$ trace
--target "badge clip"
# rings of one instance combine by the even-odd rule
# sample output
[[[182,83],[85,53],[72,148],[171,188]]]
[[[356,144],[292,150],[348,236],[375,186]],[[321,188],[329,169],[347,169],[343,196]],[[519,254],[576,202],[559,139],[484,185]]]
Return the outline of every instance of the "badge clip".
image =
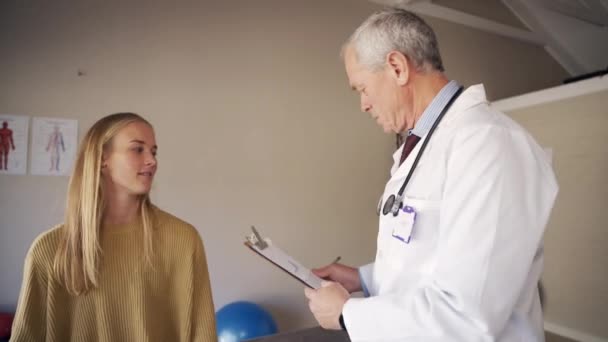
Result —
[[[267,248],[268,247],[268,243],[262,239],[262,238],[259,233],[253,225],[251,227],[252,233],[251,235],[247,237],[247,240],[252,244],[259,248],[257,249],[263,250]]]

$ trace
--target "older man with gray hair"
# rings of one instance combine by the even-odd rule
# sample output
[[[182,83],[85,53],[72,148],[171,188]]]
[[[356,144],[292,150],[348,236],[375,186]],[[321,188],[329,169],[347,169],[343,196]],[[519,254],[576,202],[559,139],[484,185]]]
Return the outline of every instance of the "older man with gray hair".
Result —
[[[357,29],[343,47],[342,54],[350,85],[360,96],[361,110],[370,114],[387,133],[408,133],[405,142],[393,155],[394,164],[378,206],[379,226],[375,262],[356,268],[336,263],[314,270],[317,275],[327,280],[319,290],[305,289],[311,311],[323,328],[347,330],[352,341],[544,341],[542,313],[537,285],[541,274],[543,257],[542,238],[558,189],[549,158],[528,132],[506,116],[490,107],[482,84],[465,88],[446,77],[434,32],[421,18],[405,10],[387,9],[372,15]],[[351,298],[350,293],[364,291],[365,298]]]

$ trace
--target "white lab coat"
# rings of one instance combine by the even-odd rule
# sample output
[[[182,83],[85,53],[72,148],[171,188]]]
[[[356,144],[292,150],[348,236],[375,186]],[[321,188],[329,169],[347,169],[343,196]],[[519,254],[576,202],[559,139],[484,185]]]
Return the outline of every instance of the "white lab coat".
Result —
[[[415,208],[417,214],[409,245],[392,236],[391,220],[395,220],[392,214],[380,216],[376,261],[359,269],[362,280],[371,296],[364,298],[350,298],[343,308],[345,324],[352,341],[467,341],[544,341],[542,315],[537,287],[542,268],[542,238],[558,189],[549,158],[543,150],[525,130],[505,115],[491,108],[487,102],[483,85],[476,85],[465,90],[448,111],[431,138],[405,191],[404,204]],[[381,201],[398,192],[425,138],[424,136],[402,165],[398,166],[401,148],[393,154],[395,162]]]

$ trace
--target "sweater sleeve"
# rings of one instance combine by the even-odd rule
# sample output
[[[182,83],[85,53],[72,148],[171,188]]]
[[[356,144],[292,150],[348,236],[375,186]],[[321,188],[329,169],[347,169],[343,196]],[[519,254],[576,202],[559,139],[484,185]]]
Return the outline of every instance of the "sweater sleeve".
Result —
[[[40,253],[36,252],[37,241],[35,242],[26,257],[25,261],[22,285],[16,313],[12,328],[12,336],[10,341],[14,342],[39,341],[44,341],[46,337],[47,288],[47,274],[43,271],[39,257]]]
[[[192,341],[198,341],[213,342],[217,341],[215,314],[214,306],[212,296],[210,280],[206,258],[202,240],[198,236],[194,255],[193,290],[192,325]]]

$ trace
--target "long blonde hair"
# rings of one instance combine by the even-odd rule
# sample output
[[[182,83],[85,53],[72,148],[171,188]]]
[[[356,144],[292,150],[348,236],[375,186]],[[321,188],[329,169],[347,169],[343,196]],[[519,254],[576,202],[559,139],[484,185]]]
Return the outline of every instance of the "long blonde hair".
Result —
[[[80,146],[72,174],[69,182],[64,224],[62,228],[61,241],[54,260],[54,273],[70,294],[78,296],[98,286],[98,274],[101,256],[100,233],[105,205],[101,172],[102,159],[105,152],[111,148],[112,140],[119,130],[133,122],[143,122],[151,126],[145,119],[134,113],[116,113],[105,117],[96,122],[87,132]],[[140,199],[140,216],[143,224],[144,238],[144,258],[150,265],[153,252],[153,241],[152,237],[153,217],[152,205],[148,194],[143,194]]]

